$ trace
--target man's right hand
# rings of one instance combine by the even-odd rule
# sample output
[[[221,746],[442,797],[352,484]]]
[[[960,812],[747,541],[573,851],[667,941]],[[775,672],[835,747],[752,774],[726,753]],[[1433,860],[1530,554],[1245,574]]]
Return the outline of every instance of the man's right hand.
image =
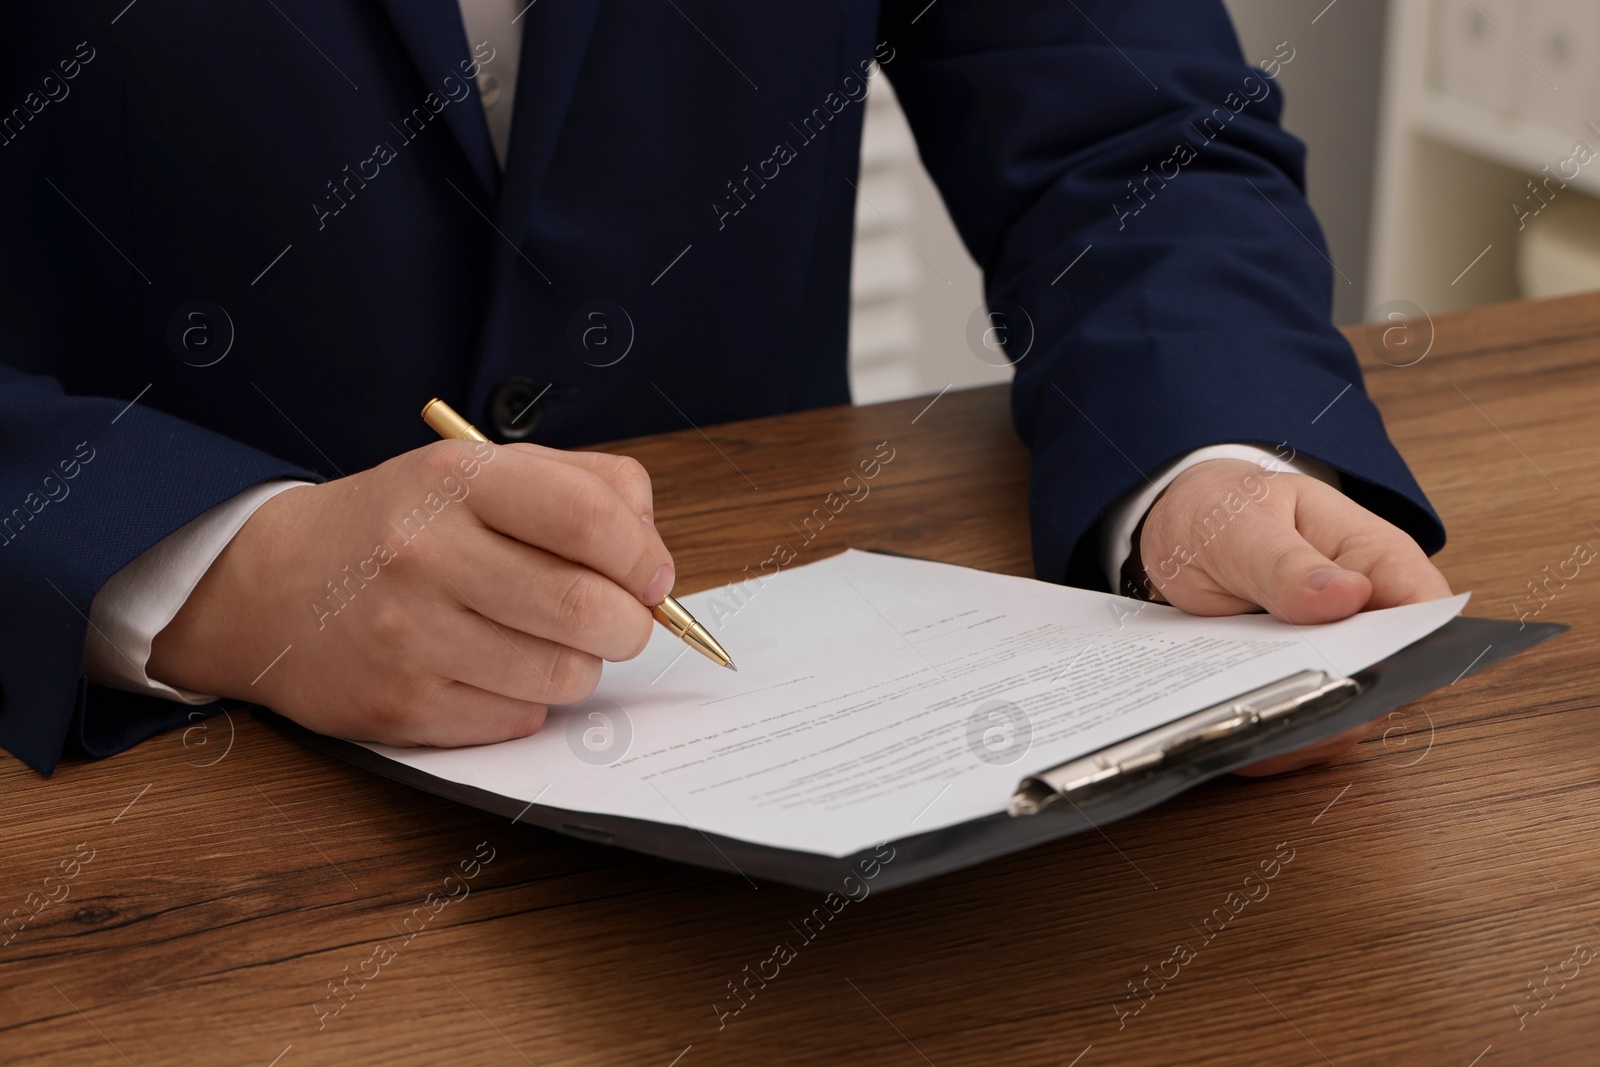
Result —
[[[548,705],[578,702],[595,690],[603,660],[626,660],[642,652],[651,634],[650,609],[672,591],[673,561],[654,527],[650,478],[636,460],[597,453],[563,452],[534,446],[442,441],[410,452],[349,478],[283,491],[259,508],[210,567],[179,613],[154,640],[147,674],[171,686],[263,704],[322,734],[399,745],[460,746],[527,736],[542,726]]]

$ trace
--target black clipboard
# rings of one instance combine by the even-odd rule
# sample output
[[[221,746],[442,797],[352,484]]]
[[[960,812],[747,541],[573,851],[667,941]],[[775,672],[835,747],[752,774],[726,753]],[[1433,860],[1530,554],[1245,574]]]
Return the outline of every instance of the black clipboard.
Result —
[[[1392,656],[1353,675],[1337,696],[1280,717],[1268,716],[1218,734],[1152,766],[1121,776],[1112,789],[1101,785],[1024,817],[1006,812],[894,840],[851,856],[835,857],[757,844],[680,825],[546,807],[445,780],[383,757],[358,744],[315,733],[267,709],[255,709],[256,716],[276,730],[312,748],[417,789],[565,835],[676,861],[823,892],[838,891],[846,878],[871,870],[876,890],[911,884],[1108,824],[1153,807],[1201,783],[1257,761],[1287,753],[1379,717],[1436,688],[1446,686],[1570,629],[1560,623],[1522,623],[1460,616]]]

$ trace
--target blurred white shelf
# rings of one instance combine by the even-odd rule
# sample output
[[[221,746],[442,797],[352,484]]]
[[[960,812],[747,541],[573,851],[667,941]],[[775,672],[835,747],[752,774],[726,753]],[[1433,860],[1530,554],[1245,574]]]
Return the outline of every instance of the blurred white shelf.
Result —
[[[851,279],[850,364],[851,393],[854,403],[871,403],[1010,378],[1010,368],[984,364],[967,349],[966,322],[982,297],[979,273],[966,253],[917,154],[913,135],[886,79],[875,76],[867,98],[857,202]]]
[[[1368,318],[1397,309],[1430,313],[1521,296],[1517,264],[1526,224],[1556,202],[1600,196],[1600,20],[1598,0],[1390,0],[1369,274]]]
[[[907,296],[915,290],[920,264],[914,250],[891,229],[885,228],[886,232],[872,234],[858,233],[852,266],[851,291],[853,305],[860,305]]]
[[[1440,142],[1542,180],[1544,167],[1561,178],[1560,163],[1573,158],[1574,144],[1582,140],[1596,152],[1597,160],[1579,169],[1567,182],[1572,188],[1600,196],[1600,133],[1584,127],[1575,134],[1549,128],[1517,115],[1492,110],[1428,90],[1418,103],[1413,120],[1415,130]]]

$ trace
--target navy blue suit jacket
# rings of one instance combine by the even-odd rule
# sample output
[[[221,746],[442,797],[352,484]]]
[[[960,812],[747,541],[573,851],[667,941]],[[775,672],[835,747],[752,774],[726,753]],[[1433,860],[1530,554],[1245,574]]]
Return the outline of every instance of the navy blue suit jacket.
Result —
[[[1091,532],[1105,510],[1160,464],[1197,447],[1223,441],[1283,442],[1342,471],[1347,492],[1436,551],[1444,532],[1368,402],[1351,349],[1329,323],[1330,266],[1302,192],[1302,146],[1280,128],[1277,84],[1244,62],[1220,0],[764,0],[545,0],[526,10],[510,157],[501,176],[471,77],[473,62],[495,60],[466,41],[455,0],[277,0],[275,4],[13,0],[0,18],[0,500],[0,744],[46,774],[70,748],[100,756],[185,720],[191,709],[89,685],[80,667],[90,601],[111,574],[196,515],[265,478],[338,476],[427,442],[418,401],[442,395],[493,433],[497,422],[559,447],[845,402],[849,267],[864,76],[889,76],[994,305],[1024,308],[1036,336],[1015,377],[1014,423],[1033,451],[1032,530],[1038,575],[1102,588]],[[595,321],[634,336],[620,364],[583,342]],[[493,406],[518,405],[550,386],[519,425]]]

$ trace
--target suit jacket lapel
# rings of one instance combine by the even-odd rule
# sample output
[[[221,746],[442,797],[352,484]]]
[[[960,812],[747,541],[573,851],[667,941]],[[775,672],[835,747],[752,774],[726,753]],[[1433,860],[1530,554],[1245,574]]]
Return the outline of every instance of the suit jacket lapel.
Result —
[[[453,0],[381,0],[421,76],[423,84],[442,99],[446,96],[445,78],[453,76],[470,87],[470,97],[445,104],[441,116],[466,155],[483,188],[491,197],[497,194],[500,183],[499,170],[475,81],[464,76],[462,64],[471,60],[458,4]]]

